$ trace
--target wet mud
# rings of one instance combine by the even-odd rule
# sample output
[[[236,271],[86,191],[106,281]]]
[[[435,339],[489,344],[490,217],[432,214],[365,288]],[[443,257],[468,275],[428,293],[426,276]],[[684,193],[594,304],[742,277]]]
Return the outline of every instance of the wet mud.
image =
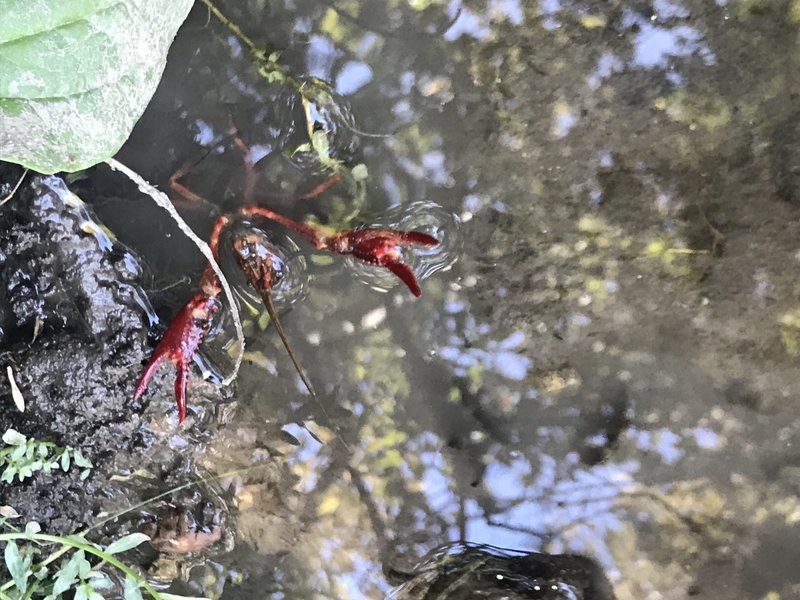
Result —
[[[123,475],[154,462],[153,451],[167,463],[153,466],[159,472],[173,468],[177,455],[169,450],[163,433],[158,431],[157,408],[145,415],[150,399],[133,402],[133,388],[143,363],[151,351],[148,335],[155,317],[142,287],[142,270],[136,255],[117,242],[94,218],[87,206],[57,177],[30,176],[0,213],[4,233],[0,242],[0,305],[2,312],[2,367],[10,367],[25,400],[24,413],[15,408],[5,371],[0,389],[0,430],[12,428],[31,438],[79,449],[94,465],[88,478],[80,480],[81,470],[38,472],[26,481],[0,485],[0,504],[12,506],[25,520],[36,520],[49,532],[67,534],[93,522],[104,507],[120,507],[138,497],[136,493],[127,498],[122,488],[112,482],[111,475]],[[0,172],[4,180],[13,181],[20,173],[9,167]]]

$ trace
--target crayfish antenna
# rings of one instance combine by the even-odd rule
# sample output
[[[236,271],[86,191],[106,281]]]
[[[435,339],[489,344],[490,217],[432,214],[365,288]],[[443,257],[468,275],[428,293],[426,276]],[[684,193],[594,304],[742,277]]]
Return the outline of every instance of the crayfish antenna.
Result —
[[[270,294],[269,290],[265,289],[261,293],[262,300],[285,348],[299,376],[307,389],[312,396],[316,398],[316,394],[310,382],[305,374],[294,353],[279,319]]]

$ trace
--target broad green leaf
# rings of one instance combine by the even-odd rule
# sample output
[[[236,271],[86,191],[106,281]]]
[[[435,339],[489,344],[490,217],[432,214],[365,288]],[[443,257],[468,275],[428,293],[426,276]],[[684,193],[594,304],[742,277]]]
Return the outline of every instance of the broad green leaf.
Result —
[[[80,170],[111,157],[124,142],[152,96],[163,71],[169,46],[194,0],[2,0],[0,27],[0,159],[18,163],[44,173]]]
[[[8,571],[11,575],[15,585],[20,592],[24,594],[27,589],[27,570],[30,565],[30,559],[23,559],[18,547],[15,542],[9,541],[6,546],[4,553],[5,563]]]
[[[87,579],[91,571],[91,565],[85,557],[85,552],[82,550],[80,550],[75,553],[74,558],[76,562],[78,569],[78,577],[81,579]]]
[[[74,554],[67,563],[56,574],[56,579],[51,593],[56,597],[71,588],[77,579],[80,563],[83,559],[83,552],[80,550],[80,557],[78,553]]]
[[[150,537],[142,533],[132,533],[121,538],[115,541],[106,548],[105,552],[111,555],[132,549],[138,546],[142,543],[149,540]]]
[[[125,580],[124,587],[124,600],[143,600],[139,585],[135,579],[129,575],[127,575]]]

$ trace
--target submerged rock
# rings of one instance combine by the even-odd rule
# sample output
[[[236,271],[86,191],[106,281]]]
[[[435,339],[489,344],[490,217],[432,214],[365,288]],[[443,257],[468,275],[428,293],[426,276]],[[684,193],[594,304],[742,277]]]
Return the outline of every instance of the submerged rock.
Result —
[[[486,598],[504,598],[508,600],[615,600],[612,587],[599,565],[590,558],[577,555],[554,555],[508,550],[485,545],[467,544],[452,544],[436,550],[409,575],[410,579],[388,596],[392,600],[448,600]]]

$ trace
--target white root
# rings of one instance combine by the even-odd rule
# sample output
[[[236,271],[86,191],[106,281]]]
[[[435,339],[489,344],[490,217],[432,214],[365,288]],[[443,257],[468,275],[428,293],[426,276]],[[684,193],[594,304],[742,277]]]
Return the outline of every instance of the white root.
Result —
[[[223,385],[230,385],[236,378],[243,359],[245,348],[244,335],[240,318],[232,290],[214,257],[208,244],[196,235],[175,209],[167,195],[153,186],[132,170],[115,159],[112,158],[105,162],[114,170],[120,171],[135,183],[141,192],[149,196],[162,208],[167,211],[170,216],[177,224],[179,228],[198,248],[208,261],[218,278],[223,289],[228,302],[233,320],[239,347],[232,372],[222,381]]]

